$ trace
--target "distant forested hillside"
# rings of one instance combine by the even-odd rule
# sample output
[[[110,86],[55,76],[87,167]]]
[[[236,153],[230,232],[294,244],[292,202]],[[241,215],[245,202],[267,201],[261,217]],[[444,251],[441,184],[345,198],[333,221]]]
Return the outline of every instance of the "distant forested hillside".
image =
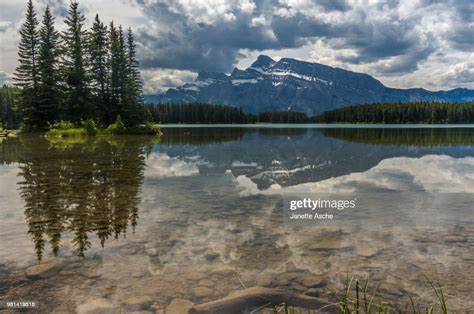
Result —
[[[447,124],[474,123],[474,102],[458,103],[417,102],[411,103],[390,103],[376,104],[356,105],[327,111],[313,118],[312,121],[318,123],[360,123],[405,124],[418,124],[422,123],[431,124]]]

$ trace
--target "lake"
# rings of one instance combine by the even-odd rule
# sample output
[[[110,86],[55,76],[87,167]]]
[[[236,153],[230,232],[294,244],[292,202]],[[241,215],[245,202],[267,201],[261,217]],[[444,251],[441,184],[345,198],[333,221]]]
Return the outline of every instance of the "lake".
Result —
[[[348,277],[369,278],[370,285],[389,302],[403,306],[410,296],[415,296],[423,305],[436,299],[426,277],[441,284],[451,311],[474,309],[474,208],[474,128],[469,126],[339,127],[297,125],[197,126],[180,126],[165,127],[161,138],[130,136],[48,140],[37,135],[26,135],[1,140],[0,149],[0,301],[35,301],[39,311],[61,313],[87,310],[93,308],[157,312],[193,303],[197,304],[221,298],[233,291],[256,285],[291,290],[333,302],[339,302]],[[284,209],[288,201],[294,198],[357,198],[359,203],[354,210],[337,212],[336,220],[298,223],[290,221]]]

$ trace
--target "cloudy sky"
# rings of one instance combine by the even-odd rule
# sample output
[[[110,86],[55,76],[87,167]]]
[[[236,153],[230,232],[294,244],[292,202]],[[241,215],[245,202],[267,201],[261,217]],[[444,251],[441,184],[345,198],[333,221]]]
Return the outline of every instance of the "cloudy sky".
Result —
[[[474,0],[387,0],[383,1],[365,0],[103,0],[81,0],[79,4],[90,22],[97,12],[105,22],[112,20],[127,27],[131,26],[136,33],[145,91],[151,93],[173,87],[194,79],[198,71],[216,71],[230,73],[234,67],[246,68],[260,54],[266,54],[276,59],[280,57],[291,57],[370,74],[390,87],[421,87],[432,90],[460,87],[474,88]],[[0,0],[0,82],[9,80],[16,66],[16,51],[18,43],[18,30],[24,19],[25,0]],[[69,0],[34,0],[38,12],[49,2],[57,18],[58,28],[62,28]]]

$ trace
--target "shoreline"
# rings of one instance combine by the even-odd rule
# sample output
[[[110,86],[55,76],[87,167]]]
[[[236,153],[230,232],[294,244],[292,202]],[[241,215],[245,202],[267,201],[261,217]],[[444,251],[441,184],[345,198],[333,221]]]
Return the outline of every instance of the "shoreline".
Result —
[[[474,124],[342,124],[344,123],[336,124],[309,124],[303,123],[287,124],[258,123],[254,124],[159,124],[161,128],[312,128],[316,129],[331,128],[375,128],[373,129],[382,128],[402,128],[406,129],[439,128],[474,128]]]

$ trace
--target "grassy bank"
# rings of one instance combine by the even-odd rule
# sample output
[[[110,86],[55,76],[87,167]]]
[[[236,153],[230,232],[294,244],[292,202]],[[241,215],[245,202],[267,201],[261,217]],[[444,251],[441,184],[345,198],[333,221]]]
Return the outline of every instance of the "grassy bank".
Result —
[[[82,121],[78,124],[63,120],[50,124],[48,130],[45,134],[46,137],[82,137],[87,136],[110,135],[156,135],[160,134],[160,126],[156,124],[148,123],[135,126],[126,126],[119,117],[118,117],[115,123],[111,124],[105,128],[99,125],[93,119]]]
[[[364,280],[358,277],[354,276],[350,278],[347,276],[346,282],[344,290],[337,293],[339,301],[319,309],[315,310],[289,306],[287,302],[277,304],[267,303],[264,308],[258,309],[252,313],[269,314],[300,314],[325,313],[326,311],[330,313],[349,314],[368,314],[372,313],[383,314],[397,313],[404,314],[448,314],[448,308],[443,290],[439,282],[435,282],[425,276],[428,285],[433,292],[432,301],[427,303],[426,301],[421,303],[415,296],[411,295],[407,296],[405,300],[401,299],[396,302],[390,301],[377,291],[378,286],[370,287],[368,278]]]

